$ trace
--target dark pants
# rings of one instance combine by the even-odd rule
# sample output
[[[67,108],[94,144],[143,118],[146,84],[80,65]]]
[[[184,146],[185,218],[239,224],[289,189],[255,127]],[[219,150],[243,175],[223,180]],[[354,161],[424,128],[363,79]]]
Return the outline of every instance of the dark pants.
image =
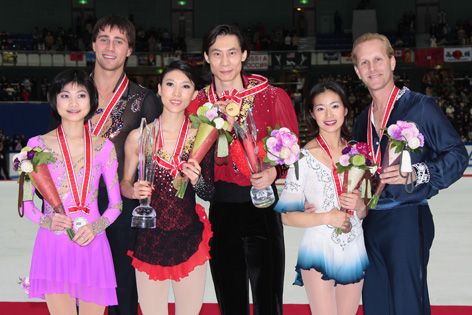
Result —
[[[264,209],[255,208],[251,202],[243,203],[224,203],[216,202],[211,205],[209,216],[214,235],[211,241],[211,255],[210,266],[221,315],[242,315],[249,314],[249,283],[251,287],[254,309],[254,315],[275,315],[282,314],[282,303],[285,255],[283,233],[283,228],[279,214],[273,211],[272,207]]]
[[[116,290],[118,302],[118,306],[108,306],[108,315],[138,315],[138,300],[135,274],[135,270],[131,263],[131,259],[127,254],[132,235],[131,230],[131,213],[135,206],[137,206],[137,202],[123,197],[123,210],[121,214],[113,224],[109,226],[106,230],[107,237],[111,248],[115,271],[117,286]],[[99,208],[101,212],[105,210],[108,204],[107,195],[104,187],[100,187],[99,196]]]
[[[427,266],[429,258],[429,253],[434,236],[434,225],[431,212],[428,205],[416,205],[396,208],[391,210],[371,210],[363,223],[366,247],[370,264],[366,272],[363,290],[363,306],[365,315],[431,315],[427,284]]]

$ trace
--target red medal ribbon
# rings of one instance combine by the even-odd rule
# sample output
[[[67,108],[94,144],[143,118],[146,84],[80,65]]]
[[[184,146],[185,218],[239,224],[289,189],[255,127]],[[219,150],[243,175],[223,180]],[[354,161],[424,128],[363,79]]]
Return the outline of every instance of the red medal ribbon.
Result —
[[[332,173],[335,183],[338,199],[339,202],[339,197],[342,193],[342,189],[339,175],[337,172],[335,163],[334,163],[332,155],[329,147],[321,135],[318,134],[316,137],[317,142],[327,155],[330,157],[332,165]]]
[[[69,213],[80,211],[89,214],[90,210],[85,206],[91,177],[92,159],[92,141],[90,133],[90,128],[87,122],[84,127],[85,167],[84,176],[80,196],[75,174],[72,164],[72,160],[70,154],[70,152],[64,132],[61,124],[57,129],[57,135],[61,151],[66,167],[66,172],[68,177],[69,183],[76,206],[69,207]]]
[[[105,123],[109,117],[111,113],[111,112],[116,105],[126,89],[127,89],[129,82],[129,80],[126,75],[124,75],[121,82],[120,83],[113,94],[111,99],[107,106],[106,106],[104,111],[100,117],[95,127],[92,132],[94,136],[98,136],[100,134]]]
[[[368,113],[367,130],[367,143],[371,152],[372,156],[375,160],[377,167],[377,173],[381,173],[381,150],[380,145],[382,138],[384,134],[384,130],[388,122],[390,116],[392,112],[397,96],[400,91],[398,87],[394,86],[392,90],[388,100],[386,109],[382,119],[379,138],[379,144],[376,151],[374,153],[373,137],[372,133],[373,133],[372,123],[373,107],[373,100],[370,106]]]
[[[238,92],[235,88],[231,91],[224,91],[222,95],[222,100],[230,99],[234,101],[239,104],[241,103],[242,99],[248,96],[256,94],[264,90],[269,86],[268,79],[260,75],[254,74],[247,77],[248,80],[254,80],[259,82],[251,88],[240,91]],[[214,84],[211,83],[208,95],[210,102],[214,104],[218,99],[215,91]]]
[[[227,90],[224,91],[221,99],[224,101],[227,100],[231,100],[237,103],[238,104],[240,104],[242,98],[238,97],[238,91],[235,89],[234,88],[231,92]]]
[[[185,117],[180,130],[178,139],[175,147],[174,152],[170,159],[170,162],[162,158],[157,154],[154,155],[154,158],[158,165],[166,169],[170,170],[170,174],[174,177],[176,177],[179,170],[181,170],[183,165],[186,161],[181,161],[181,155],[183,150],[189,127],[189,118]],[[164,144],[163,142],[162,129],[162,124],[159,118],[159,131],[157,145],[157,150],[162,149]]]

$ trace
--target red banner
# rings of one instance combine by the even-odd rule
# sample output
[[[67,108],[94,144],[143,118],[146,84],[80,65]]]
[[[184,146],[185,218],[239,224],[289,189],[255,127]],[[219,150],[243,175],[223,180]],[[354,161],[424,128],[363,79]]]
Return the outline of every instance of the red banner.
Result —
[[[415,50],[415,58],[414,56],[416,66],[421,67],[434,67],[438,65],[440,65],[444,63],[444,49],[442,48],[421,48]]]

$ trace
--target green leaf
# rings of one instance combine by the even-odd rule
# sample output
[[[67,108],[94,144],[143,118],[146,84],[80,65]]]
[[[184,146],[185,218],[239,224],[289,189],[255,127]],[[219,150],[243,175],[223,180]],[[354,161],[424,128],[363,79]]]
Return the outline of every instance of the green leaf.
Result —
[[[55,160],[51,153],[42,151],[43,152],[37,152],[33,158],[32,160],[32,164],[36,170],[36,166],[43,164],[47,164],[51,162],[54,162]]]
[[[193,115],[190,115],[189,118],[192,124],[192,128],[198,128],[198,125],[199,127],[201,121],[200,120],[197,116]]]
[[[230,143],[233,141],[233,138],[230,132],[226,131],[224,131],[224,133],[229,144]]]

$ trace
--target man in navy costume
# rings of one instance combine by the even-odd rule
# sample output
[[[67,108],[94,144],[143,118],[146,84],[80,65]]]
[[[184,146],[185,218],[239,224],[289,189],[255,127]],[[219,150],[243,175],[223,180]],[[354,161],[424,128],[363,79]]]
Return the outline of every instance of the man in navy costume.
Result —
[[[367,33],[360,36],[353,44],[352,57],[355,70],[358,76],[367,87],[372,97],[372,104],[359,115],[353,129],[353,136],[355,140],[369,143],[375,157],[378,149],[378,163],[387,148],[388,139],[385,135],[384,129],[400,120],[415,123],[424,137],[424,145],[420,153],[411,155],[413,167],[412,178],[408,180],[401,176],[399,165],[384,167],[378,175],[382,183],[387,184],[375,209],[371,209],[363,224],[366,244],[370,264],[366,272],[363,291],[363,307],[366,315],[423,315],[431,313],[427,285],[427,267],[430,250],[434,236],[434,224],[427,200],[459,179],[467,166],[468,160],[467,152],[456,131],[433,99],[422,94],[411,91],[407,88],[399,89],[394,85],[393,74],[396,63],[393,50],[388,39],[381,34]],[[413,191],[409,194],[405,189],[404,184],[413,184]]]
[[[120,182],[123,175],[124,157],[124,143],[130,131],[139,127],[142,117],[146,118],[147,122],[151,122],[162,113],[162,105],[155,93],[129,80],[126,76],[124,69],[127,58],[131,55],[135,42],[135,29],[132,23],[124,17],[116,16],[106,16],[97,21],[92,34],[92,45],[96,55],[96,60],[92,76],[98,92],[99,106],[92,120],[93,134],[108,138],[114,143],[119,164],[118,173]],[[131,264],[131,259],[126,255],[131,235],[131,214],[137,202],[123,197],[123,212],[120,216],[107,230],[107,235],[112,251],[117,283],[118,306],[108,307],[108,314],[133,315],[138,314],[137,307],[138,302],[134,268]],[[100,210],[107,209],[106,188],[102,182],[99,192],[99,206]]]

